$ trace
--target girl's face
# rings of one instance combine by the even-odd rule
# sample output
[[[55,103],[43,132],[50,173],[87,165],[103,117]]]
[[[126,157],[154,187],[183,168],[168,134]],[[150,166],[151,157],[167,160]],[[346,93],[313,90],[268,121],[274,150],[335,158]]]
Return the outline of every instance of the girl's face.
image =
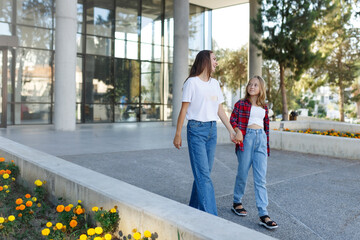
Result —
[[[252,78],[249,83],[247,87],[247,90],[250,96],[258,96],[260,93],[260,83],[259,79],[255,78]]]
[[[218,65],[217,60],[216,62],[216,57],[214,53],[211,53],[210,55],[211,61],[212,71],[213,73]]]

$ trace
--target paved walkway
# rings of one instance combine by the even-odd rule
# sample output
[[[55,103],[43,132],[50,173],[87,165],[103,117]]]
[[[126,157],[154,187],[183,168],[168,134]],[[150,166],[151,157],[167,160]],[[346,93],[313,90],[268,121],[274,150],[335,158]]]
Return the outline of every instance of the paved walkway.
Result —
[[[249,175],[249,182],[243,202],[249,213],[247,217],[237,217],[229,210],[232,203],[232,194],[237,165],[233,144],[218,144],[212,176],[216,194],[219,216],[279,239],[342,239],[351,240],[360,239],[360,162],[351,160],[273,150],[268,161],[268,169],[267,184],[269,196],[269,205],[268,209],[271,217],[278,222],[279,228],[273,231],[269,231],[258,225],[257,211],[255,205],[252,174]],[[0,135],[7,138],[121,180],[182,203],[187,204],[189,199],[193,177],[191,171],[186,146],[179,151],[172,146],[172,141],[175,130],[169,123],[127,123],[123,124],[94,124],[78,125],[75,132],[55,132],[52,126],[15,126],[0,130]]]

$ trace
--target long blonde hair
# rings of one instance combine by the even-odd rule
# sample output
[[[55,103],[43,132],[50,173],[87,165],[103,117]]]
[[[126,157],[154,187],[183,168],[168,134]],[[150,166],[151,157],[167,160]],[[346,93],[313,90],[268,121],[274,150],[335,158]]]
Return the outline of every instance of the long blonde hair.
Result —
[[[250,83],[251,80],[254,79],[254,78],[259,80],[260,84],[260,92],[256,102],[257,105],[263,107],[263,109],[266,105],[266,88],[264,79],[261,76],[255,75],[254,76],[250,78],[247,84],[246,89],[245,99],[249,100],[250,102],[250,94],[248,92],[248,87]]]

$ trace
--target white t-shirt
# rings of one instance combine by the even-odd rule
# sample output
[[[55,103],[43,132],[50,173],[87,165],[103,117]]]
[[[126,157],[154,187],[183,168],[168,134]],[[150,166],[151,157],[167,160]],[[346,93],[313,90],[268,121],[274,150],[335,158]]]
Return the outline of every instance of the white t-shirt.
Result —
[[[255,124],[263,128],[264,126],[263,122],[264,122],[265,113],[265,109],[261,108],[263,107],[255,106],[251,106],[250,116],[248,122],[248,126]]]
[[[220,103],[224,102],[224,98],[217,80],[212,78],[207,82],[203,81],[198,77],[190,77],[184,84],[183,89],[183,93],[182,102],[190,102],[189,106],[187,110],[186,118],[189,120],[195,120],[203,122],[212,121],[216,121],[218,118],[218,108]]]

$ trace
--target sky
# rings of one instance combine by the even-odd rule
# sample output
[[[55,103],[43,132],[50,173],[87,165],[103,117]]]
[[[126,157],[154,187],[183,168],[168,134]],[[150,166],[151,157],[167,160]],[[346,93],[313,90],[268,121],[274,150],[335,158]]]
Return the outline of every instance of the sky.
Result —
[[[212,15],[212,30],[213,38],[216,42],[220,48],[227,48],[235,50],[240,49],[243,45],[248,44],[249,38],[249,3],[213,10]]]

